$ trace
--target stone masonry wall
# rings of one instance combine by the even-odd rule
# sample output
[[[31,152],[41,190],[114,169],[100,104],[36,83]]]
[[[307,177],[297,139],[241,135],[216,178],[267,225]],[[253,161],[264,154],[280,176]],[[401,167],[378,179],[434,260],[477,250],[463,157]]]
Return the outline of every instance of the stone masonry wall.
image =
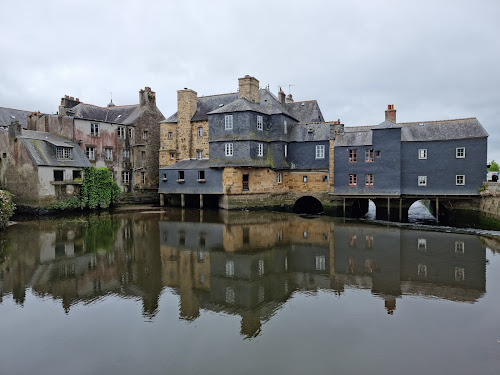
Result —
[[[188,159],[194,157],[191,154],[193,140],[191,120],[197,108],[197,93],[192,90],[185,89],[185,90],[178,90],[178,113],[177,117],[178,117],[176,137],[176,147],[178,160]]]
[[[208,139],[209,130],[208,121],[199,121],[195,122],[192,122],[191,132],[192,142],[192,146],[190,152],[191,158],[197,158],[197,152],[202,151],[203,158],[209,158],[209,144]],[[203,135],[201,136],[198,135],[198,128],[203,128]]]
[[[177,123],[160,123],[160,139],[159,162],[159,166],[160,168],[168,166],[178,161],[177,158]],[[168,135],[170,133],[172,133],[172,137],[170,139]],[[171,154],[174,154],[172,159]]]

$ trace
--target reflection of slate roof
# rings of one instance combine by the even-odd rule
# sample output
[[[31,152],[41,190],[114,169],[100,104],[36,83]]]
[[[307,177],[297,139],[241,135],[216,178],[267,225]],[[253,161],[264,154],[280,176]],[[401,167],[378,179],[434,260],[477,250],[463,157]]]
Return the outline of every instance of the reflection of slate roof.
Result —
[[[23,130],[20,137],[23,141],[28,152],[34,161],[38,166],[73,167],[90,167],[91,165],[81,148],[75,143],[58,136],[45,132]],[[71,147],[73,159],[58,159],[57,160],[54,147],[58,146],[67,147]]]
[[[373,127],[374,130],[379,129],[397,129],[401,128],[401,126],[393,122],[387,120]]]
[[[185,170],[194,169],[206,169],[210,167],[209,163],[211,162],[207,159],[201,160],[190,159],[188,160],[183,160],[173,164],[169,166],[160,168],[161,169],[175,169],[173,170],[181,169]]]
[[[270,113],[267,110],[259,104],[251,102],[245,98],[241,98],[229,104],[208,113],[209,114],[214,114],[234,112],[251,111],[266,114],[266,115]]]
[[[316,100],[312,100],[310,101],[294,102],[285,104],[285,108],[290,112],[290,114],[300,122],[323,122],[324,119],[318,104]]]
[[[344,127],[344,134],[338,135],[334,144],[334,147],[351,146],[355,146],[372,145],[372,131],[371,133],[372,126],[365,126],[363,127]]]
[[[191,120],[192,121],[208,121],[208,113],[221,109],[240,99],[238,99],[238,93],[230,93],[226,94],[207,96],[202,96],[197,98],[197,109]],[[299,119],[290,113],[279,101],[272,93],[265,89],[259,89],[259,101],[260,107],[254,107],[261,109],[257,112],[268,114],[278,114],[282,113],[297,120]],[[166,119],[162,123],[175,123],[178,121],[177,112]],[[220,114],[225,112],[216,112]],[[254,109],[246,109],[250,111]]]
[[[142,115],[146,108],[139,105],[120,106],[108,107],[101,107],[85,103],[81,103],[67,110],[68,115],[74,115],[75,118],[80,119],[95,120],[95,121],[112,123],[126,125],[133,125],[141,115]]]
[[[330,123],[326,123],[318,124],[314,124],[296,124],[290,132],[289,139],[290,142],[319,141],[324,141],[330,139]]]
[[[0,126],[9,126],[13,121],[17,121],[21,124],[22,128],[27,129],[27,117],[33,112],[21,110],[8,108],[0,107]]]
[[[488,133],[486,131],[476,118],[469,118],[465,119],[461,119],[438,121],[434,121],[407,123],[401,123],[402,129],[402,141],[426,141],[449,140],[461,139],[480,138],[488,137]]]

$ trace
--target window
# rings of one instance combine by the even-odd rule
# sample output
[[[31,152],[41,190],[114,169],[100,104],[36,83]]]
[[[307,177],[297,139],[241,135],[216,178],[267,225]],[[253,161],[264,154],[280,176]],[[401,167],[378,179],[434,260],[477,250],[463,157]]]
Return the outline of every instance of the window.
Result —
[[[143,140],[147,140],[148,131],[143,131]]]
[[[458,147],[460,148],[456,148],[456,158],[465,158],[465,147]]]
[[[233,156],[233,144],[231,143],[225,143],[225,156]]]
[[[80,180],[81,182],[82,176],[82,171],[80,170],[73,170],[73,180]]]
[[[264,156],[263,155],[263,145],[262,143],[258,143],[258,151],[257,155],[260,157]]]
[[[357,162],[357,150],[355,149],[349,149],[348,152],[349,156],[348,161],[351,162]]]
[[[257,130],[263,130],[263,116],[257,116]]]
[[[418,276],[428,277],[427,276],[427,266],[424,264],[418,264],[417,268],[417,272]]]
[[[322,177],[322,181],[324,182],[328,182],[328,177],[329,176],[325,175],[323,176]]]
[[[315,152],[315,158],[318,159],[324,159],[325,157],[325,146],[323,145],[316,145]]]
[[[259,276],[263,276],[265,271],[264,266],[264,260],[260,259],[258,262],[259,272]]]
[[[462,267],[455,267],[455,280],[458,281],[464,281],[465,279],[465,269]]]
[[[374,246],[374,236],[372,235],[366,235],[365,238],[365,247],[368,248],[373,248]]]
[[[128,129],[129,137],[130,138],[132,138],[133,134],[133,129],[131,128]]]
[[[203,136],[203,129],[202,127],[198,127],[197,132],[198,130],[198,136],[201,137]]]
[[[356,186],[357,184],[357,175],[355,174],[349,174],[349,186]]]
[[[349,234],[348,243],[350,248],[351,247],[356,248],[357,246],[357,236],[354,234]]]
[[[64,170],[55,170],[53,171],[54,177],[54,181],[64,181]]]
[[[303,176],[303,182],[306,183],[307,183],[308,178],[306,177],[308,176]]]
[[[249,175],[247,174],[243,174],[242,177],[242,190],[245,191],[249,191]]]
[[[284,147],[284,156],[286,159],[287,155],[287,144],[285,144]]]
[[[233,129],[233,115],[226,115],[225,118],[225,130],[229,130]]]
[[[175,159],[175,153],[170,153],[170,159],[173,160]]]
[[[427,149],[419,149],[418,154],[418,158],[421,159],[427,159]]]
[[[66,147],[56,147],[56,155],[58,159],[72,159],[72,148]]]
[[[234,304],[235,302],[235,292],[233,288],[231,287],[226,287],[226,295],[225,299],[226,303],[230,304]]]
[[[426,247],[427,243],[425,238],[419,238],[417,244],[419,252],[420,251],[426,251]]]
[[[465,175],[456,175],[456,185],[465,185]]]
[[[206,245],[206,236],[204,233],[200,233],[199,238],[199,246],[201,247],[205,247]],[[204,253],[203,251],[199,251],[198,254],[198,260],[199,262],[203,262],[204,258]]]
[[[366,149],[365,152],[365,162],[373,162],[374,160],[374,156],[373,149]]]
[[[178,171],[178,181],[184,181],[184,171]]]
[[[168,133],[168,138],[171,138],[169,139],[173,138],[173,133],[174,132],[170,131]]]
[[[198,181],[205,181],[205,172],[204,170],[200,170],[199,172],[198,170]]]
[[[145,172],[141,172],[141,184],[145,184],[146,182],[146,176]]]
[[[287,135],[287,121],[284,121],[283,130],[285,135],[286,133]]]
[[[234,262],[229,260],[227,260],[225,266],[225,272],[226,276],[230,276],[228,277],[234,276]]]
[[[258,290],[258,303],[260,303],[264,302],[265,298],[265,290],[263,286],[261,285]]]
[[[315,267],[317,271],[324,271],[326,268],[326,258],[323,254],[323,256],[315,256],[315,263],[316,267]]]
[[[426,186],[427,184],[427,176],[418,176],[418,186]]]
[[[277,181],[278,183],[282,183],[282,174],[280,173],[278,173],[277,177]]]
[[[130,172],[128,171],[122,171],[122,183],[125,184],[129,184],[130,180]]]
[[[89,160],[95,160],[95,147],[91,146],[87,146],[86,149],[86,155]]]
[[[163,181],[167,181],[167,174],[165,173],[163,173],[162,178]]]
[[[99,137],[99,124],[97,123],[91,123],[91,136],[94,137]]]
[[[372,174],[365,174],[365,186],[373,186],[374,184],[374,175]]]
[[[197,159],[200,160],[203,158],[203,151],[201,150],[197,150]]]
[[[379,150],[375,151],[375,157],[381,157],[381,152],[382,151]]]
[[[465,245],[463,241],[456,241],[455,244],[455,253],[463,255],[464,253],[464,251]]]
[[[146,158],[146,153],[145,151],[141,151],[141,165],[144,166]]]
[[[130,156],[130,154],[129,150],[123,150],[123,159],[125,160],[129,160]]]
[[[109,161],[113,160],[113,149],[109,148],[105,148],[105,160]]]
[[[125,128],[123,127],[118,127],[118,138],[125,138]]]

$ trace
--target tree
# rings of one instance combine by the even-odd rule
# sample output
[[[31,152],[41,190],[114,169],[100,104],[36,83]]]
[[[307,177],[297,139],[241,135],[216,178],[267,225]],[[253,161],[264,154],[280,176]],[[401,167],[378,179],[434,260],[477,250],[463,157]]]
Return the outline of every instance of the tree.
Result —
[[[500,167],[498,163],[497,163],[493,160],[492,159],[491,164],[487,171],[489,172],[493,172],[500,171]]]

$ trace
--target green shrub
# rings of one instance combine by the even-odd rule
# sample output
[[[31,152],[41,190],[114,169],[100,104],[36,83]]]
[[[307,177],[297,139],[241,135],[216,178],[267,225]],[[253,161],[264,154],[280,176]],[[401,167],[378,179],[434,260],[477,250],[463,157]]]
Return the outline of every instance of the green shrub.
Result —
[[[5,228],[10,218],[13,214],[15,209],[15,205],[12,200],[12,194],[4,190],[0,190],[0,229]]]

